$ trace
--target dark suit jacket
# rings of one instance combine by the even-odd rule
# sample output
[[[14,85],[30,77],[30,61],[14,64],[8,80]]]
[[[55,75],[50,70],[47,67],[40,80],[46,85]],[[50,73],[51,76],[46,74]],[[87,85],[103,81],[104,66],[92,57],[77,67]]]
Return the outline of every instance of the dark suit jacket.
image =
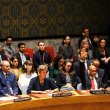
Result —
[[[6,55],[4,53],[0,53],[2,60],[3,61],[4,60],[8,60]]]
[[[74,69],[76,74],[81,80],[83,86],[85,86],[85,72],[86,70],[84,68],[84,63],[82,63],[79,59],[78,61],[74,63]],[[87,60],[87,67],[89,67],[91,62],[89,61],[91,60]]]
[[[59,47],[58,55],[59,54],[61,54],[64,58],[65,59],[73,59],[73,47],[71,46],[67,47],[66,45],[63,45]]]
[[[88,73],[88,71],[86,71],[85,74],[85,82],[86,86],[84,87],[83,88],[83,89],[88,90],[92,89],[91,88],[91,81],[90,77]],[[95,77],[98,87],[98,89],[102,87],[103,87],[103,85],[100,78],[99,77]]]
[[[21,69],[23,65],[22,64],[22,60],[20,56],[19,52],[14,55],[18,58],[19,63],[19,67],[21,67]],[[30,60],[30,57],[26,54],[24,52],[24,54],[26,58],[26,60]]]
[[[100,78],[102,83],[103,83],[104,88],[108,87],[107,86],[107,77],[104,69],[100,69],[100,67],[97,72],[99,77]]]
[[[8,89],[6,83],[6,79],[4,74],[3,71],[0,71],[0,95],[5,96],[5,94],[8,94]],[[10,85],[12,89],[14,94],[18,94],[18,87],[16,79],[16,76],[12,73],[10,71],[8,75],[9,79]]]
[[[50,65],[52,62],[51,57],[49,53],[50,52],[44,51],[43,55],[44,59],[43,57],[44,61],[40,60],[42,59],[40,53],[39,49],[38,51],[35,52],[33,60],[35,70],[36,70],[38,66],[42,64],[46,64]]]
[[[41,91],[49,90],[53,90],[53,89],[57,88],[57,86],[54,81],[55,80],[53,80],[50,78],[46,78],[44,79],[44,83],[42,86],[40,83],[38,75],[37,77],[32,78],[29,84],[28,88],[27,93],[31,93],[32,90]]]
[[[67,84],[66,81],[66,74],[60,73],[57,75],[57,77],[56,81],[59,88],[60,88],[65,85]],[[81,84],[81,81],[79,77],[74,74],[70,74],[69,76],[70,76],[71,83],[74,88],[76,89],[77,86],[80,82]]]

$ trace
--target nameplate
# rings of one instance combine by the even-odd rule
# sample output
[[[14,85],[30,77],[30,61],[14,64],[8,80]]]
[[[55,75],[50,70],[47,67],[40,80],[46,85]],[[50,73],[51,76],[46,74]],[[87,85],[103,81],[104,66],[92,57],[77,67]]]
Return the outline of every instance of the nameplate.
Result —
[[[14,102],[18,102],[30,100],[33,98],[30,97],[21,97],[13,100]]]

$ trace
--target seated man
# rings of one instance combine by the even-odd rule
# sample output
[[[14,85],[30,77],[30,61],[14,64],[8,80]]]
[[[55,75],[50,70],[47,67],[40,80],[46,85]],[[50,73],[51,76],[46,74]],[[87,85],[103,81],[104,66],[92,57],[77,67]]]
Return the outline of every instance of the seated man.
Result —
[[[46,78],[47,70],[47,66],[45,65],[41,65],[38,67],[38,71],[36,72],[38,72],[38,76],[35,77],[31,79],[30,83],[28,87],[27,93],[49,93],[52,92],[50,93],[58,91],[58,89],[54,81],[55,80],[53,80],[50,78]]]
[[[94,65],[95,66],[97,70],[96,77],[98,77],[102,80],[101,81],[105,87],[104,87],[105,89],[108,85],[107,84],[107,75],[104,69],[99,68],[100,66],[100,61],[97,59],[93,59],[92,61],[92,65]]]
[[[29,55],[25,54],[25,50],[26,46],[25,43],[21,43],[23,42],[19,43],[18,44],[18,48],[19,50],[15,55],[17,58],[19,62],[19,67],[21,67],[22,68],[25,61],[27,60],[31,60]]]
[[[97,71],[96,67],[94,65],[90,65],[89,68],[89,70],[85,72],[85,83],[86,85],[84,89],[88,90],[86,89],[91,90],[97,90],[103,88],[103,86],[100,78],[98,77],[96,77]]]
[[[17,84],[16,77],[13,73],[9,72],[10,68],[10,65],[8,61],[2,61],[1,64],[0,79],[0,95],[2,96],[17,95],[18,93],[18,88]]]
[[[85,89],[85,71],[89,69],[88,68],[91,62],[89,62],[91,61],[87,59],[87,50],[84,48],[82,48],[79,53],[80,55],[80,59],[76,62],[74,64],[74,70],[77,76],[81,79],[82,85]]]

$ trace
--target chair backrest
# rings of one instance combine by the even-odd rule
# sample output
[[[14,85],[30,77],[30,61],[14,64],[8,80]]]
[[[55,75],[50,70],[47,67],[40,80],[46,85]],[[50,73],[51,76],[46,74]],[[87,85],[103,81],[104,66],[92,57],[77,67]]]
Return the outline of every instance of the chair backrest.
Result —
[[[31,48],[26,48],[25,50],[25,54],[29,55],[32,60],[33,60],[34,50]]]
[[[47,46],[46,45],[45,50],[49,52],[52,60],[54,60],[55,56],[54,54],[54,50],[52,46]]]
[[[77,86],[77,90],[82,90],[82,83],[79,83]]]

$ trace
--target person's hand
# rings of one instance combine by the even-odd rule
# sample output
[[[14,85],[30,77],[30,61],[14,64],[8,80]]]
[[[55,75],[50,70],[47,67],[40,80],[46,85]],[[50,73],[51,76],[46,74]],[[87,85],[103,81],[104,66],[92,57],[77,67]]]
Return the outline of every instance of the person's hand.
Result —
[[[107,59],[103,62],[108,63],[108,60],[110,59]]]
[[[106,58],[106,57],[102,58],[100,59],[105,62]]]
[[[110,87],[107,87],[106,90],[109,91],[110,91]]]

